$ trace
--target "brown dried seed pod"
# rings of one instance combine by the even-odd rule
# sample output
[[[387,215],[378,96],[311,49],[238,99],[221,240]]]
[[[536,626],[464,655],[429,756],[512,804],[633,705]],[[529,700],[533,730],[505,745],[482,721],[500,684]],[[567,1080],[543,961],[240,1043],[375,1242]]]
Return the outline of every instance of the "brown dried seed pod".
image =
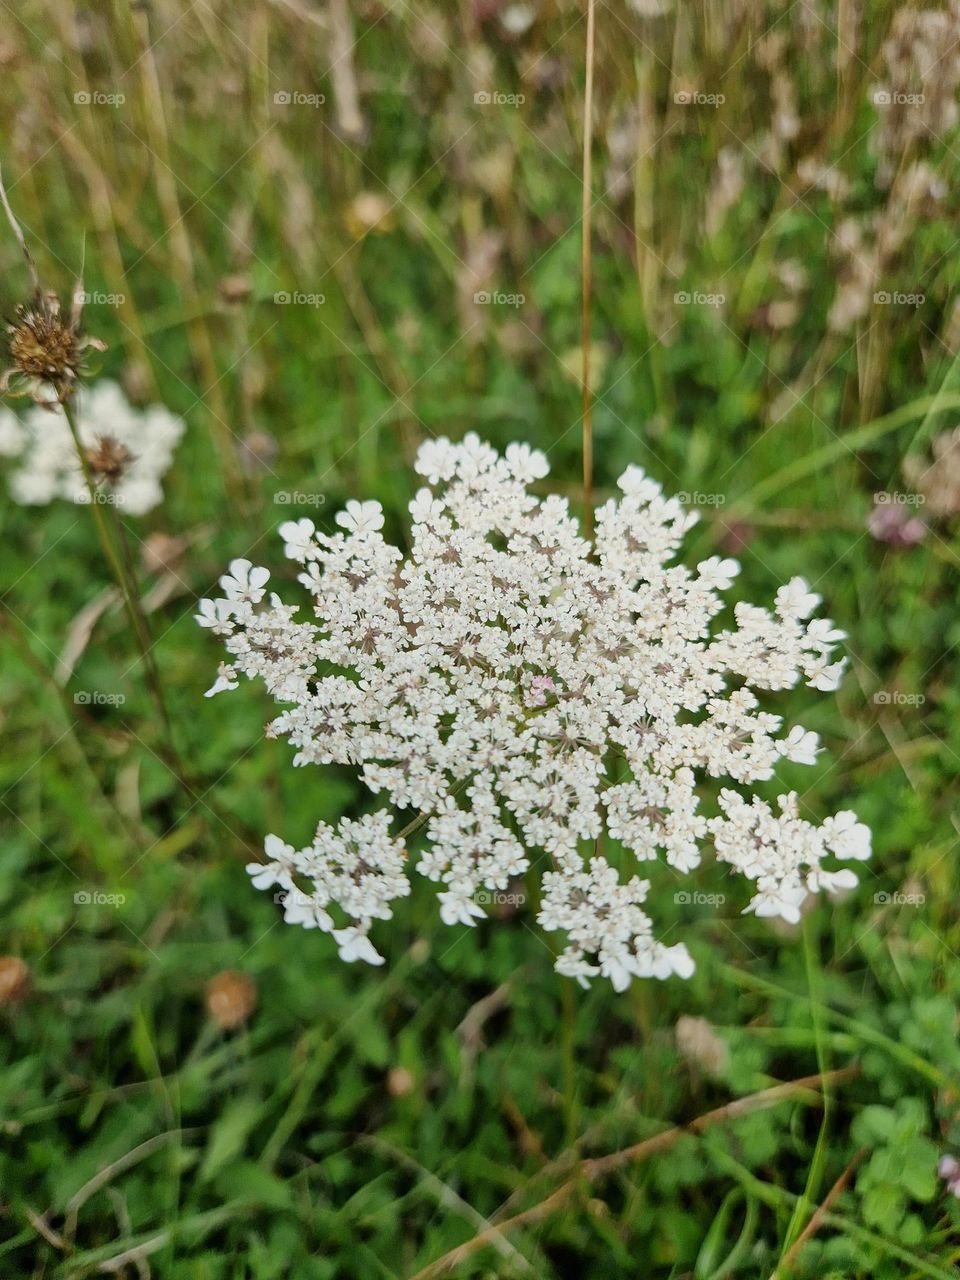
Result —
[[[10,327],[10,356],[13,363],[23,373],[38,377],[58,378],[75,371],[79,357],[76,335],[57,313],[44,307],[31,311],[21,306],[17,308],[16,320]]]
[[[253,293],[253,286],[251,280],[246,276],[239,274],[233,274],[221,279],[218,286],[221,297],[227,304],[235,305],[247,301]]]
[[[20,957],[11,955],[0,956],[0,1007],[8,1006],[13,1004],[24,997],[29,990],[31,978],[29,967]]]
[[[32,304],[17,306],[13,321],[7,325],[7,349],[10,365],[0,377],[0,391],[15,396],[30,396],[36,403],[49,406],[51,391],[60,402],[66,400],[72,392],[76,382],[88,372],[85,360],[86,349],[105,350],[105,344],[98,339],[82,335],[80,329],[83,294],[77,293],[70,317],[65,316],[55,295],[38,290]]]
[[[208,1014],[224,1030],[234,1029],[246,1022],[254,1011],[257,1001],[256,985],[249,976],[239,971],[225,970],[213,977],[206,985],[205,1001]]]
[[[406,1067],[396,1066],[389,1070],[386,1082],[387,1092],[394,1098],[403,1097],[412,1091],[416,1083],[414,1076]]]

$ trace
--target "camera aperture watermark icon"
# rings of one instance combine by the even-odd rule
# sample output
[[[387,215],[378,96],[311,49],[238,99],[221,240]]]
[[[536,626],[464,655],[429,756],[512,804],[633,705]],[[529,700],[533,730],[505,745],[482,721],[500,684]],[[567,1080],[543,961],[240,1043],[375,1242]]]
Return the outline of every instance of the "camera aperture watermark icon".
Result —
[[[873,694],[873,702],[877,705],[886,705],[912,707],[922,706],[926,701],[926,696],[921,693],[907,693],[897,690],[879,690]]]
[[[687,305],[721,307],[726,303],[726,296],[722,293],[709,293],[696,290],[692,291],[682,290],[675,292],[673,300],[676,305]]]
[[[726,903],[726,895],[722,893],[708,893],[696,890],[682,890],[674,894],[674,902],[679,905],[690,905],[720,907]]]
[[[124,293],[93,291],[82,291],[77,294],[78,301],[84,306],[108,306],[119,307],[124,305],[127,299]]]
[[[473,98],[474,104],[480,106],[505,106],[518,107],[523,105],[527,99],[523,93],[508,93],[497,91],[480,90],[474,93]]]
[[[110,893],[94,889],[85,889],[74,892],[73,901],[75,906],[108,906],[119,907],[125,904],[127,898],[124,893]]]
[[[279,491],[274,494],[274,503],[278,505],[303,506],[319,507],[324,505],[326,500],[323,494],[296,490],[294,491]]]
[[[874,894],[873,900],[876,905],[911,906],[923,906],[926,902],[925,894],[918,892],[905,893],[901,891],[881,891]]]
[[[78,490],[73,496],[74,503],[78,505],[123,506],[127,497],[121,492],[107,488],[89,490],[84,488]]]
[[[73,100],[75,105],[88,106],[99,106],[118,107],[124,105],[127,96],[121,92],[105,92],[97,90],[82,90],[74,93]]]
[[[122,693],[97,690],[79,690],[74,695],[73,700],[75,705],[90,706],[123,706],[126,701],[126,695]]]
[[[326,300],[324,293],[306,292],[295,290],[293,291],[278,291],[274,293],[273,300],[276,305],[293,305],[318,307],[325,304]]]
[[[273,101],[276,106],[308,106],[312,108],[318,108],[326,103],[325,95],[320,93],[308,93],[296,90],[278,90],[273,95]]]
[[[925,96],[922,92],[914,93],[906,93],[898,91],[892,91],[885,89],[876,89],[872,95],[872,101],[875,106],[909,106],[914,107],[923,105],[926,100]]]
[[[926,300],[925,294],[918,292],[908,292],[879,290],[873,294],[873,304],[882,305],[909,306],[917,308],[923,305]]]
[[[926,496],[921,494],[893,491],[881,491],[874,493],[873,498],[875,505],[894,506],[923,506],[926,502]]]
[[[721,493],[714,493],[699,491],[681,491],[676,495],[681,504],[685,506],[709,506],[720,507],[726,504],[726,496]]]
[[[510,306],[518,309],[526,303],[526,296],[522,293],[510,293],[496,290],[492,291],[481,290],[474,293],[472,302],[476,305]]]
[[[726,96],[722,93],[706,93],[699,90],[677,90],[673,96],[673,100],[676,105],[685,106],[705,106],[718,108],[726,102]]]
[[[500,906],[517,907],[524,905],[528,897],[524,892],[512,891],[488,890],[479,890],[473,896],[473,901],[480,906]]]

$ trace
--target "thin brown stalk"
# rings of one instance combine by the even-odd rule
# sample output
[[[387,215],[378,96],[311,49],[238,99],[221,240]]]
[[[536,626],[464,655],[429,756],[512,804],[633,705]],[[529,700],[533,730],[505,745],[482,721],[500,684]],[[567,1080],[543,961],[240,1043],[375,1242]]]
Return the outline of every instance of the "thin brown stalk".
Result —
[[[582,347],[582,454],[583,476],[584,530],[586,537],[592,536],[593,519],[592,500],[593,468],[592,411],[590,379],[591,297],[591,214],[593,99],[595,32],[595,0],[587,0],[586,72],[584,104],[582,183],[582,253],[581,257],[582,303],[581,343]]]
[[[25,237],[19,222],[10,205],[2,176],[2,170],[0,170],[0,202],[16,239],[27,266],[35,293],[40,295],[41,287],[38,272],[33,258],[27,245]]]
[[[171,152],[164,93],[155,56],[147,12],[134,11],[133,21],[142,49],[136,64],[142,90],[150,147],[156,162],[154,166],[155,185],[171,247],[170,265],[175,280],[185,302],[186,326],[200,373],[207,385],[201,397],[208,416],[211,432],[223,470],[227,492],[237,510],[245,513],[247,504],[244,480],[229,425],[229,410],[220,388],[221,379],[208,326],[205,322],[197,285],[193,249],[179,195],[175,163]]]
[[[868,1152],[868,1148],[861,1148],[854,1156],[830,1189],[823,1201],[813,1214],[806,1226],[784,1256],[771,1280],[784,1280],[804,1245],[812,1238],[828,1218],[832,1206],[849,1183],[854,1173]]]
[[[627,1166],[639,1163],[672,1147],[685,1135],[701,1133],[714,1126],[787,1100],[811,1101],[811,1092],[848,1079],[857,1074],[859,1068],[854,1064],[828,1073],[818,1073],[774,1086],[723,1105],[698,1117],[687,1125],[678,1125],[614,1153],[581,1162],[570,1177],[543,1200],[501,1222],[494,1221],[475,1237],[443,1255],[415,1274],[410,1280],[427,1280],[453,1271],[479,1250],[507,1232],[542,1221],[564,1205],[584,1183],[594,1183]],[[566,1162],[562,1156],[553,1167],[565,1167]],[[551,1171],[549,1165],[538,1177]],[[812,1100],[819,1101],[819,1093]]]
[[[354,50],[356,42],[351,11],[347,0],[331,0],[328,9],[330,28],[330,72],[333,89],[338,131],[350,142],[362,142],[366,135],[367,126],[362,112],[354,62]]]

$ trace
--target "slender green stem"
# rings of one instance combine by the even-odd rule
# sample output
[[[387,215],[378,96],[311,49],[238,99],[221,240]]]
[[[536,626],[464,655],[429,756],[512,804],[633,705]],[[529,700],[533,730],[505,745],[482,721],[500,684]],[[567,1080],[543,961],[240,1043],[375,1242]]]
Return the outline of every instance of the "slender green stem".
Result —
[[[821,970],[814,937],[812,919],[808,914],[803,921],[803,942],[805,965],[810,995],[810,1013],[813,1026],[818,1069],[824,1078],[822,1119],[803,1194],[796,1200],[783,1242],[780,1264],[782,1267],[796,1242],[802,1235],[816,1211],[819,1186],[823,1176],[828,1148],[828,1138],[833,1112],[833,1095],[831,1087],[827,1083],[830,1065],[823,1015]]]
[[[571,978],[560,975],[562,1008],[562,1037],[566,1139],[568,1146],[575,1141],[577,1134],[576,1084],[575,1030],[575,1015],[576,1009]]]
[[[62,407],[72,435],[89,495],[91,510],[103,552],[123,597],[129,620],[143,660],[148,685],[172,744],[172,731],[159,677],[152,654],[152,643],[146,619],[143,613],[135,583],[110,533],[88,458],[80,437],[76,415],[70,401],[65,401]],[[113,516],[116,526],[119,522],[118,513],[114,509]],[[122,543],[122,528],[117,534],[117,541]]]
[[[153,638],[136,583],[136,573],[125,525],[118,509],[111,505],[110,509],[117,541],[120,548],[121,561],[127,577],[133,609],[138,621],[138,632],[143,658],[149,679],[172,741],[171,721],[166,706],[162,683],[153,653]]]

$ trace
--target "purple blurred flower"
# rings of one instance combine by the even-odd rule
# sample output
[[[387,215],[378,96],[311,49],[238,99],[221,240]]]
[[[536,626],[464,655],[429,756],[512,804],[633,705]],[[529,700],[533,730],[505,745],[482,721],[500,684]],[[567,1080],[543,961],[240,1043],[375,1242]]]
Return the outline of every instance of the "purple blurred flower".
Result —
[[[874,505],[867,520],[867,529],[875,540],[897,547],[907,547],[915,545],[925,538],[928,528],[921,519],[914,515],[910,515],[905,506],[898,504],[883,505]]]
[[[525,705],[531,708],[545,706],[547,699],[547,693],[555,690],[554,680],[548,676],[534,676],[524,698]]]
[[[960,1200],[960,1162],[954,1156],[945,1155],[939,1160],[938,1171],[939,1175],[947,1184],[948,1190]]]

